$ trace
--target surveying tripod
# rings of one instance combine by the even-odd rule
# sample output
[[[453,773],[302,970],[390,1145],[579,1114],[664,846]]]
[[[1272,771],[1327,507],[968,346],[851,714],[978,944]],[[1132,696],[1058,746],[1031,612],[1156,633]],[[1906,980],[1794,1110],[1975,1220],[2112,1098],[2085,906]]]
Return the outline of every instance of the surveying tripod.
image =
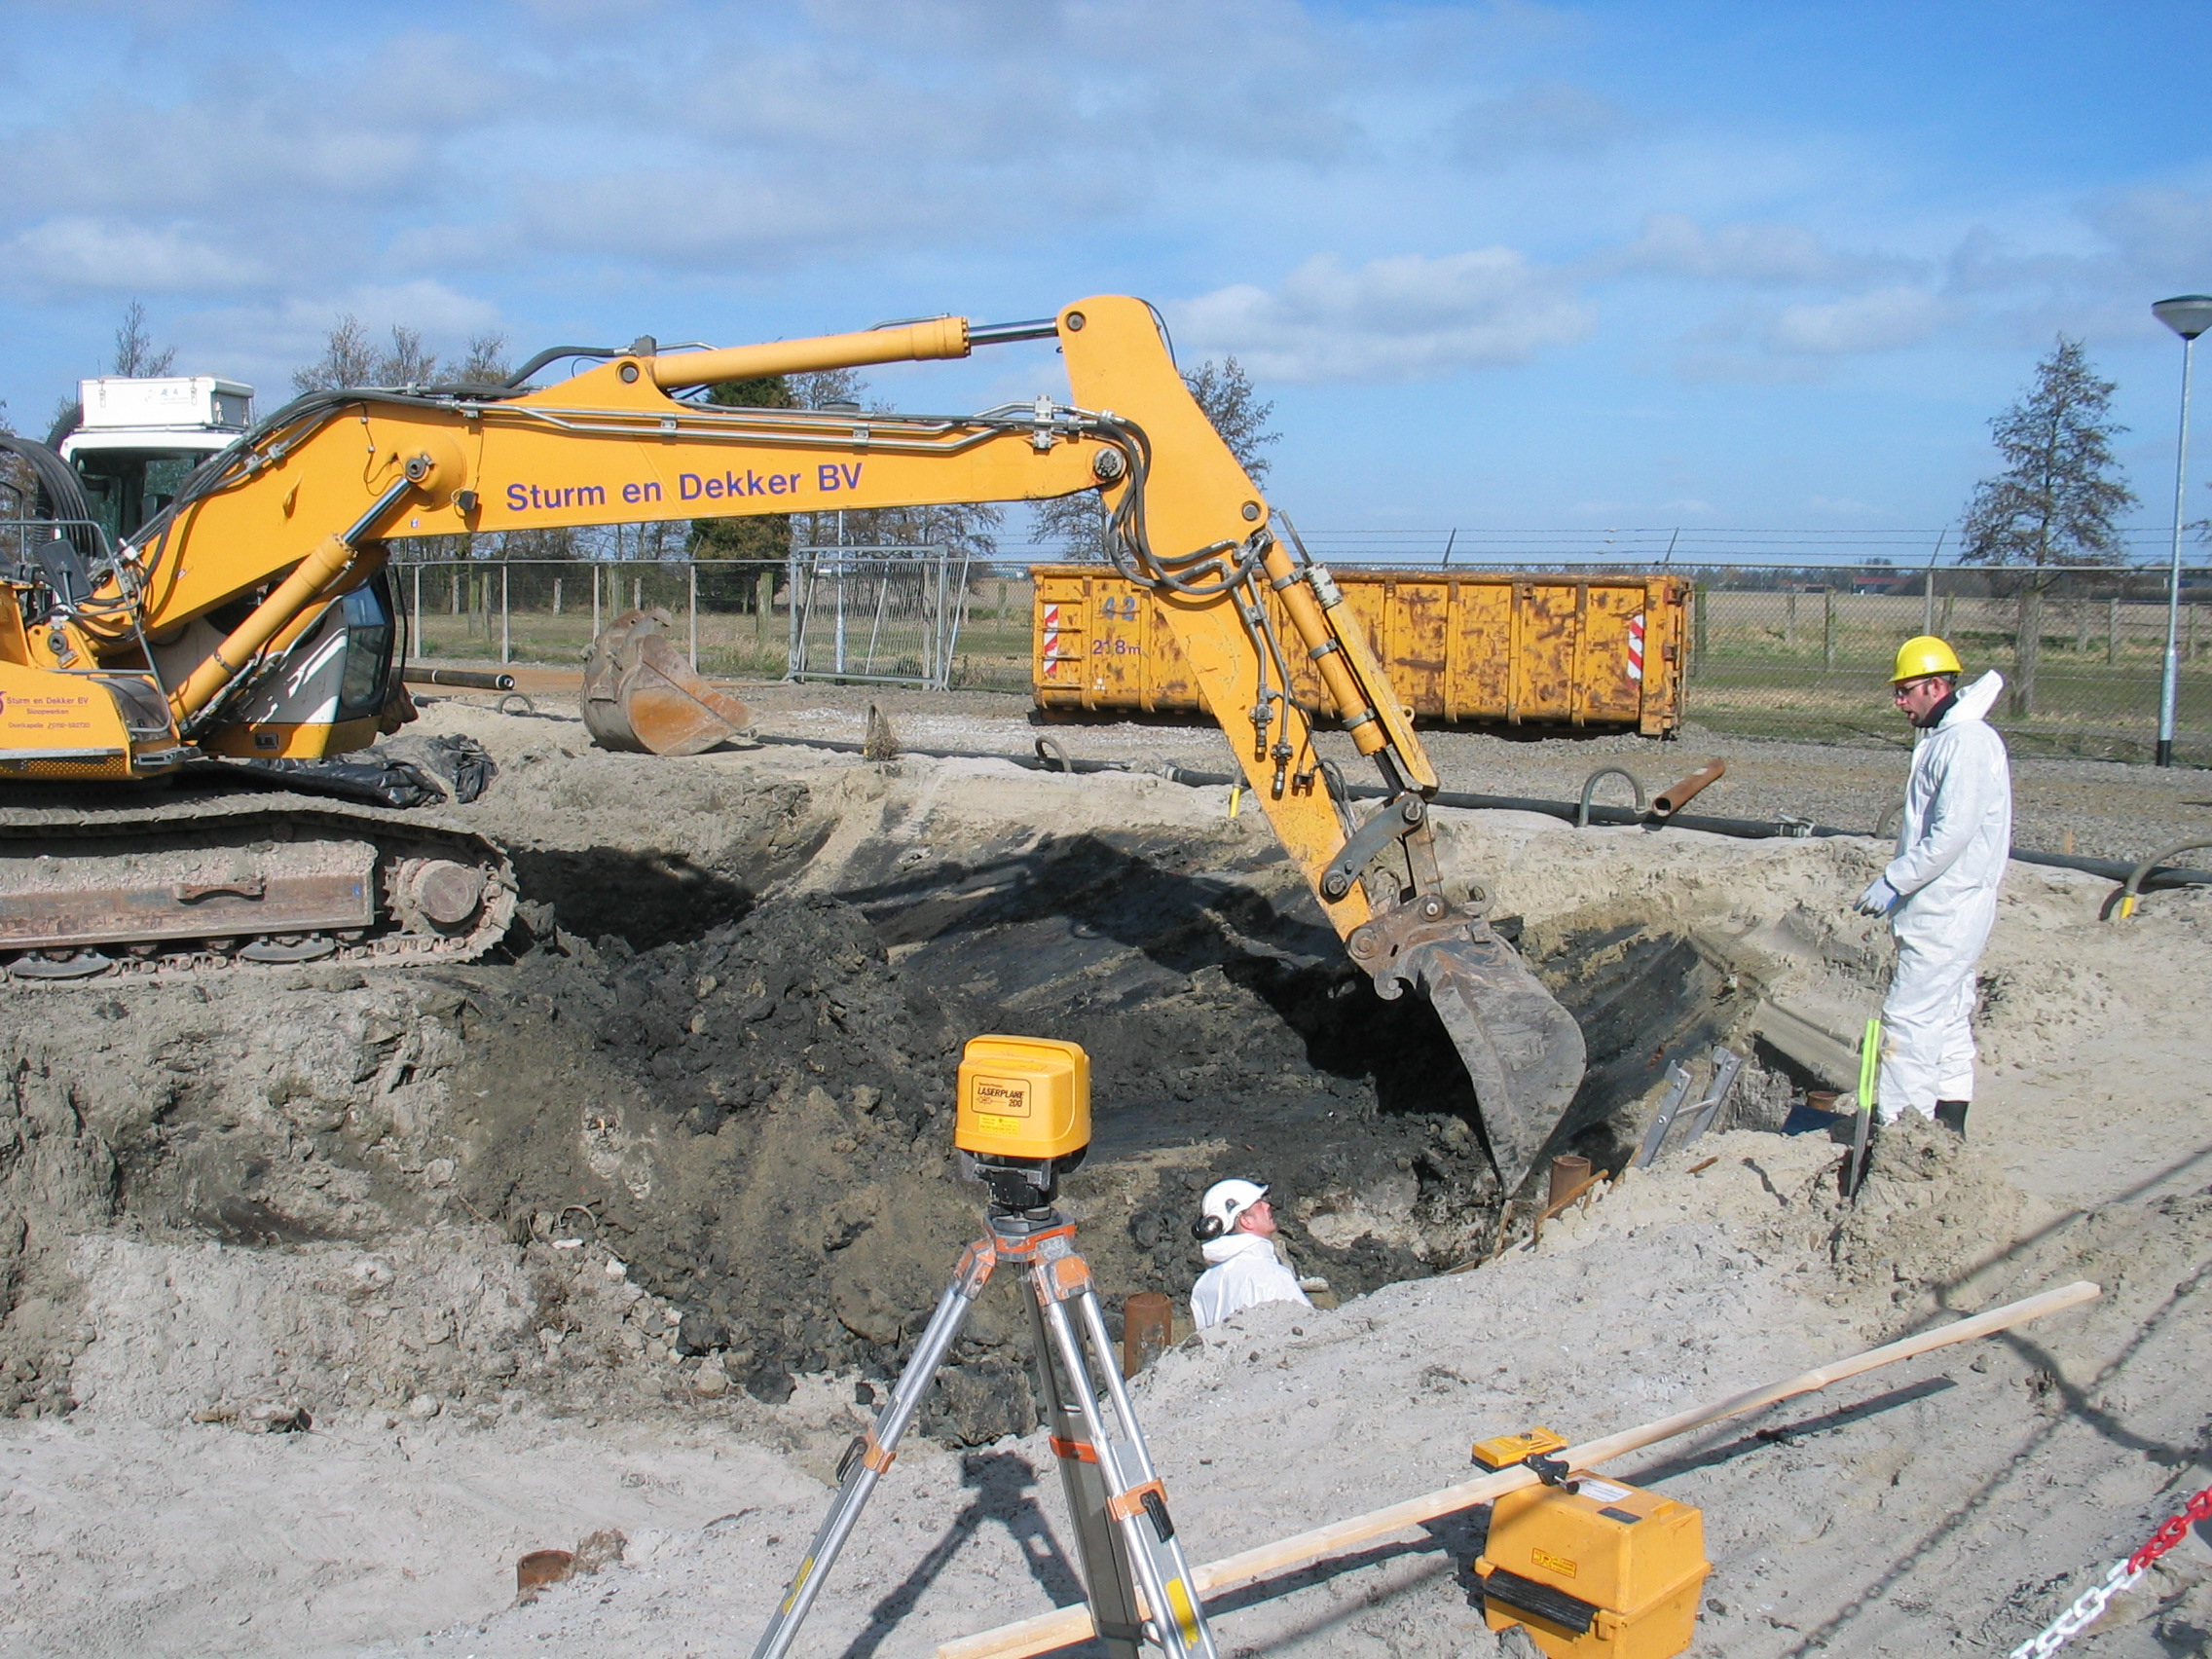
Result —
[[[1023,1268],[1031,1295],[1026,1298],[1051,1435],[1075,1527],[1081,1567],[1095,1628],[1110,1659],[1139,1659],[1148,1641],[1173,1659],[1215,1659],[1216,1649],[1114,1355],[1088,1266],[1075,1248],[1075,1224],[1049,1205],[1019,1207],[994,1202],[987,1213],[988,1235],[966,1250],[913,1355],[869,1433],[856,1438],[839,1465],[839,1492],[754,1653],[754,1659],[779,1659],[789,1651],[831,1567],[996,1267],[1002,1262]],[[1091,1379],[1091,1364],[1104,1382],[1114,1420],[1110,1425]]]

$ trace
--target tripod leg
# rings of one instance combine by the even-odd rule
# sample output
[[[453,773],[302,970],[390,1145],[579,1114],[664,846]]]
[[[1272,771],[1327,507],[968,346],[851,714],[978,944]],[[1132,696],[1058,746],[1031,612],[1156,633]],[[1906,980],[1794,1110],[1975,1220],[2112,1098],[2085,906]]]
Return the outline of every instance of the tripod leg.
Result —
[[[1038,1302],[1033,1295],[1024,1299],[1029,1310],[1037,1367],[1047,1405],[1047,1420],[1076,1535],[1080,1564],[1095,1631],[1109,1659],[1141,1659],[1142,1615],[1126,1549],[1107,1511],[1107,1493],[1095,1447],[1079,1407],[1071,1403]]]
[[[1056,1260],[1032,1263],[1030,1273],[1040,1309],[1068,1382],[1068,1388],[1098,1456],[1110,1520],[1117,1526],[1148,1608],[1153,1638],[1172,1659],[1216,1659],[1216,1650],[1167,1508],[1163,1485],[1153,1474],[1108,1343],[1086,1263],[1071,1253]],[[1117,1444],[1107,1429],[1082,1346],[1066,1307],[1071,1302],[1081,1309],[1085,1335],[1090,1339],[1128,1444]]]
[[[788,1651],[881,1474],[892,1464],[899,1444],[997,1264],[996,1248],[987,1239],[968,1249],[884,1409],[869,1433],[856,1438],[840,1465],[840,1490],[754,1652],[754,1659],[778,1659]]]

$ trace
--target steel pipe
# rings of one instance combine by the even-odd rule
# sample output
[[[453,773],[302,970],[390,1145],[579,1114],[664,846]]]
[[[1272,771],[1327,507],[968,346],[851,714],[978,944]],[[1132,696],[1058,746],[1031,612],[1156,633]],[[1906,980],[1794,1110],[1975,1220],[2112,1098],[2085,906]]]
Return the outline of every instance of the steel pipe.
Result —
[[[1641,812],[1645,807],[1645,794],[1640,780],[1623,768],[1616,766],[1605,766],[1593,771],[1585,781],[1581,791],[1575,822],[1577,830],[1589,828],[1591,805],[1596,785],[1606,776],[1619,776],[1630,783],[1634,793],[1637,811]]]
[[[1674,818],[1678,809],[1726,773],[1726,761],[1722,758],[1716,758],[1653,797],[1650,812],[1655,820],[1666,821]]]

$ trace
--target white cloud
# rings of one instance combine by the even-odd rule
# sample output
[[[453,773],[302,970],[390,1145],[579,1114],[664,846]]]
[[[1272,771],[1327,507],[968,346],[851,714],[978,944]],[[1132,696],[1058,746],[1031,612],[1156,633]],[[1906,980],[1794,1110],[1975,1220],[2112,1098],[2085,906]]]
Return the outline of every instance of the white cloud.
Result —
[[[89,289],[131,294],[238,289],[263,280],[268,273],[256,260],[232,250],[213,246],[190,231],[177,228],[141,228],[110,225],[90,217],[65,217],[32,224],[9,240],[1,264],[13,283],[35,290],[61,291]]]
[[[1843,254],[1807,228],[1785,224],[1734,223],[1708,229],[1680,212],[1646,216],[1638,237],[1610,262],[1622,270],[1643,270],[1706,279],[1762,284],[1821,284],[1854,280],[1911,268],[1908,262],[1875,256]]]
[[[1334,255],[1318,255],[1298,268],[1272,293],[1251,283],[1229,286],[1170,308],[1180,337],[1200,350],[1234,352],[1260,378],[1298,381],[1427,379],[1460,370],[1525,362],[1546,348],[1575,344],[1593,332],[1594,313],[1554,270],[1533,266],[1517,250],[1495,247],[1433,258],[1411,254],[1380,259],[1348,271]]]
[[[1792,353],[1833,355],[1887,351],[1917,345],[1933,336],[1953,316],[1953,305],[1925,290],[1895,285],[1827,304],[1789,306],[1773,318],[1765,333],[1769,345],[1777,350]]]

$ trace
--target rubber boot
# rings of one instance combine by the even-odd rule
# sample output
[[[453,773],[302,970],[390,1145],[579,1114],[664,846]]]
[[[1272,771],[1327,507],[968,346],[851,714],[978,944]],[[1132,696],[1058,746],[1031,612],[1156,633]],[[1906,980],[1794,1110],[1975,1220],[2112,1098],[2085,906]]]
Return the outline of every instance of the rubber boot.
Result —
[[[1971,1102],[1963,1100],[1938,1100],[1936,1104],[1935,1119],[1964,1138],[1966,1134],[1966,1121]]]

